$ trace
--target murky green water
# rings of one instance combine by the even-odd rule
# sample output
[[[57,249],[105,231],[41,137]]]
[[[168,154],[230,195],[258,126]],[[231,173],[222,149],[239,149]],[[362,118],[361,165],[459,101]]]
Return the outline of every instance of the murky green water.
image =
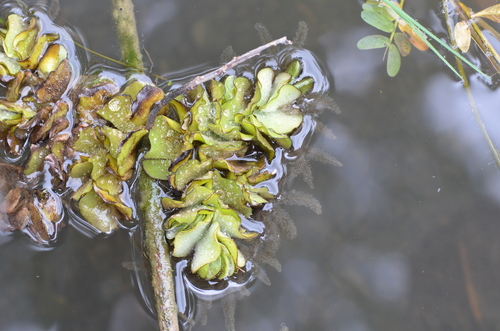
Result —
[[[273,285],[267,286],[258,282],[250,289],[251,295],[238,302],[236,313],[236,330],[279,330],[283,322],[291,330],[330,330],[353,331],[384,330],[497,330],[500,323],[498,312],[500,304],[500,242],[496,237],[499,230],[500,176],[473,116],[465,92],[434,55],[415,51],[403,61],[402,70],[396,78],[388,78],[382,61],[383,51],[357,51],[356,42],[363,36],[376,32],[360,19],[361,2],[340,0],[283,1],[213,1],[135,0],[139,30],[153,64],[152,72],[161,74],[195,66],[201,70],[218,64],[221,52],[229,44],[240,54],[261,44],[252,25],[261,21],[275,37],[294,36],[298,21],[303,20],[309,25],[309,38],[306,47],[316,54],[332,77],[331,92],[343,114],[325,113],[321,119],[338,136],[334,141],[317,134],[311,145],[337,157],[344,164],[341,168],[312,163],[315,188],[311,190],[299,177],[292,188],[313,193],[323,204],[323,213],[319,216],[303,207],[288,207],[299,230],[295,240],[283,240],[278,255],[284,271],[267,270]],[[35,251],[21,234],[12,238],[0,237],[0,330],[83,330],[156,330],[156,321],[146,313],[132,285],[130,272],[121,265],[131,260],[128,234],[122,232],[107,238],[88,239],[70,226],[63,231],[58,247],[50,251]],[[111,57],[120,57],[109,17],[109,5],[100,1],[61,1],[60,17],[78,29],[86,38],[88,47]],[[472,77],[472,89],[486,125],[495,142],[499,142],[498,92]],[[437,31],[444,31],[440,18],[435,15],[440,1],[407,0],[407,10]],[[224,330],[222,307],[216,301],[208,314],[208,323],[193,330]]]

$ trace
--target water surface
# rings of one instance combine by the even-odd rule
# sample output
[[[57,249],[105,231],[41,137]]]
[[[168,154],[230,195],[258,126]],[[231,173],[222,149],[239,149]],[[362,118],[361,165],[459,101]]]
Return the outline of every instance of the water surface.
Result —
[[[283,239],[277,256],[283,267],[281,274],[267,267],[272,286],[258,282],[250,288],[251,295],[238,302],[235,319],[237,330],[280,330],[282,323],[292,330],[330,330],[353,331],[388,330],[496,330],[499,324],[500,290],[500,242],[495,238],[500,228],[500,176],[472,113],[464,89],[434,55],[413,50],[409,58],[403,59],[402,70],[395,78],[387,77],[382,59],[383,51],[360,51],[355,47],[358,39],[377,32],[360,19],[361,2],[334,0],[291,1],[273,0],[245,2],[217,1],[135,0],[139,32],[153,64],[151,71],[161,74],[191,67],[202,69],[218,65],[221,52],[230,44],[240,54],[261,44],[253,27],[256,22],[265,24],[274,37],[293,36],[300,19],[309,25],[309,36],[306,47],[314,52],[323,64],[331,80],[330,92],[342,110],[342,114],[325,113],[320,119],[338,137],[334,141],[317,133],[310,145],[335,156],[344,164],[342,168],[312,162],[315,188],[311,189],[299,177],[291,188],[311,193],[319,199],[324,211],[320,216],[303,207],[288,207],[298,229],[298,237],[292,240]],[[131,260],[128,235],[122,231],[108,238],[90,239],[68,226],[56,248],[48,251],[35,250],[22,235],[0,239],[0,330],[83,330],[157,330],[156,322],[145,312],[122,263]],[[59,17],[75,27],[85,36],[88,48],[118,59],[119,52],[110,20],[110,7],[101,1],[62,1]],[[498,91],[472,76],[472,90],[494,142],[499,142]],[[438,1],[407,1],[407,10],[438,32],[444,32]],[[209,312],[207,326],[197,326],[194,330],[225,330],[221,304],[215,301]]]

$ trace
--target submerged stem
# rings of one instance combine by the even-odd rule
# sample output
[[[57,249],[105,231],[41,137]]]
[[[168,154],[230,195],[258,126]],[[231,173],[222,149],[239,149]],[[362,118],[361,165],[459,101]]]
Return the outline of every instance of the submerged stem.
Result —
[[[152,285],[154,292],[158,320],[160,331],[179,331],[178,312],[175,295],[173,270],[171,261],[170,252],[163,228],[163,221],[164,217],[161,204],[161,190],[157,182],[142,171],[139,178],[140,202],[145,234],[144,250],[150,264]],[[125,64],[138,71],[143,72],[144,68],[141,55],[132,0],[112,0],[113,6],[113,14],[122,55],[122,60]]]
[[[170,257],[170,251],[164,235],[163,224],[163,214],[161,204],[161,190],[157,182],[142,171],[139,180],[139,189],[141,193],[141,199],[140,206],[143,217],[145,233],[145,253],[150,263],[151,269],[152,284],[155,295],[156,306],[160,331],[179,331],[178,318],[178,312],[175,297],[173,273]]]
[[[113,5],[112,16],[114,20],[121,51],[122,61],[127,65],[141,72],[144,72],[144,66],[142,60],[142,55],[140,49],[133,4],[131,0],[112,0]]]

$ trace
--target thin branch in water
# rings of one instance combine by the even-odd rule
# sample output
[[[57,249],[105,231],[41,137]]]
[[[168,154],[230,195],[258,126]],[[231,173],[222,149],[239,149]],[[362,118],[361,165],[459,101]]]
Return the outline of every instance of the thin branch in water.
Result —
[[[170,92],[160,101],[154,105],[150,113],[146,126],[149,130],[152,127],[155,119],[161,109],[178,96],[186,93],[201,84],[212,79],[225,75],[227,71],[244,62],[258,55],[265,50],[278,45],[289,45],[293,43],[285,37],[283,37],[258,47],[242,55],[234,57],[231,61],[215,70],[205,75],[198,76],[189,82]]]

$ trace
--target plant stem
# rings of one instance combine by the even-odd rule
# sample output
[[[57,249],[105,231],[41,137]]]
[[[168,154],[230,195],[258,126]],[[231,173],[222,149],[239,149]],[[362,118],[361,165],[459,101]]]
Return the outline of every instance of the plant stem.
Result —
[[[134,12],[134,8],[132,0],[112,0],[113,7],[112,12],[112,16],[114,21],[121,50],[121,57],[123,62],[128,66],[140,72],[144,72],[144,66],[142,60],[142,55],[140,49],[135,17]]]
[[[500,154],[488,133],[488,132],[483,122],[476,104],[471,91],[469,82],[465,73],[462,61],[457,56],[456,59],[457,67],[461,76],[463,83],[465,89],[475,118],[478,124],[482,134],[488,146],[498,168],[500,169]],[[448,31],[450,37],[450,41],[453,47],[456,47],[456,42],[451,25],[451,19],[445,3],[449,0],[442,0]]]
[[[175,297],[173,273],[170,257],[170,251],[166,241],[163,226],[164,215],[162,211],[161,202],[161,190],[157,182],[142,171],[139,180],[139,187],[141,199],[140,207],[142,212],[145,235],[145,241],[144,243],[146,256],[150,263],[151,269],[152,285],[154,289],[157,313],[160,331],[179,331],[178,316],[178,312]]]
[[[170,252],[163,228],[164,215],[162,211],[161,200],[161,190],[157,182],[141,170],[139,179],[140,203],[144,227],[144,250],[150,264],[152,285],[154,292],[158,320],[160,331],[179,331],[178,314],[174,288],[173,270],[170,256]],[[132,0],[112,0],[113,6],[112,14],[115,24],[122,55],[122,61],[132,69],[140,72],[144,71],[140,49]]]

